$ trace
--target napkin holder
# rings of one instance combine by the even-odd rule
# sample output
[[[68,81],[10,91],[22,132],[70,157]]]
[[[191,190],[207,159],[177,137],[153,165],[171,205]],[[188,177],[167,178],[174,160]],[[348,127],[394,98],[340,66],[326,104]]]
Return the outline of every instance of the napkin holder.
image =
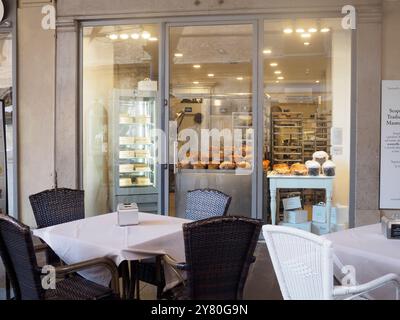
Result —
[[[389,218],[385,216],[383,216],[381,220],[382,233],[384,234],[386,238],[391,239],[399,239],[400,241],[400,217]]]
[[[117,208],[118,221],[118,225],[122,227],[123,226],[139,225],[139,218],[138,216],[139,212],[138,207],[136,203],[125,203],[123,204],[119,204]]]

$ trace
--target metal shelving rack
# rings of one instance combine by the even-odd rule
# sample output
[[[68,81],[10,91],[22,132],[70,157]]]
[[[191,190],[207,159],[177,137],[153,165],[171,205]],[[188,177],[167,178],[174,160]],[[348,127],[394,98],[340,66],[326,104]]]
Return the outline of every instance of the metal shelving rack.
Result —
[[[272,137],[271,141],[272,145],[271,149],[272,151],[272,164],[286,163],[291,164],[298,162],[304,162],[303,126],[303,114],[299,112],[273,112],[271,115],[272,119],[271,124],[271,129]]]

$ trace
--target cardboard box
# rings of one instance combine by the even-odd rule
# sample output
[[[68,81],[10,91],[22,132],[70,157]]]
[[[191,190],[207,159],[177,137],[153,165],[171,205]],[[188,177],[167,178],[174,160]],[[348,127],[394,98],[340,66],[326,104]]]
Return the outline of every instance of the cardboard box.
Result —
[[[337,224],[340,225],[344,225],[349,223],[349,210],[348,206],[343,206],[339,204],[334,208],[331,209],[333,209],[331,213],[331,223]]]
[[[326,223],[327,221],[326,208],[325,204],[317,204],[319,205],[314,205],[313,208],[312,221],[318,223]]]
[[[325,223],[312,222],[312,226],[311,227],[312,231],[311,232],[317,235],[324,235],[329,233],[328,225]]]
[[[308,221],[308,211],[304,210],[301,210],[297,209],[299,210],[294,210],[284,211],[284,221],[287,223],[291,223],[295,224],[304,223]]]
[[[343,231],[348,229],[348,224],[333,224],[332,227],[332,232],[336,232]]]
[[[300,197],[290,197],[292,198],[287,198],[282,200],[283,204],[284,210],[285,211],[296,209],[300,209],[302,208],[301,201]]]
[[[283,226],[290,227],[302,230],[309,232],[311,232],[312,227],[312,223],[310,222],[296,224],[290,223],[280,222],[279,225]]]

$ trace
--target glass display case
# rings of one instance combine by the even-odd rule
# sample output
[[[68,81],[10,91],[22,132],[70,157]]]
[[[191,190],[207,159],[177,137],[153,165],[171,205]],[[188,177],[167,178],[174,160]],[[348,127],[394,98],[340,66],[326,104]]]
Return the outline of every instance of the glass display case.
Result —
[[[114,90],[113,105],[114,103],[114,115],[112,120],[114,128],[112,136],[114,138],[112,155],[113,159],[113,165],[112,176],[114,180],[114,185],[113,204],[114,210],[118,203],[135,202],[138,204],[141,211],[148,212],[157,212],[157,183],[156,148],[154,136],[156,125],[156,115],[157,91],[140,91],[136,89],[134,90]]]

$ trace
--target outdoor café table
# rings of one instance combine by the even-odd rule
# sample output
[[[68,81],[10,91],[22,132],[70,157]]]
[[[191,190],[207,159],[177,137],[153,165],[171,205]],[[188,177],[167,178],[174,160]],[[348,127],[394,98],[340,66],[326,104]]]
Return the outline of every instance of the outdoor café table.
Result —
[[[33,234],[46,242],[49,246],[66,264],[70,264],[101,257],[111,258],[118,266],[123,260],[135,261],[161,255],[167,254],[178,261],[185,261],[184,243],[182,225],[192,221],[183,219],[152,214],[139,213],[139,225],[124,227],[120,227],[117,223],[117,213],[110,213],[41,229],[33,230]],[[111,279],[111,274],[103,268],[94,268],[80,273],[82,276],[99,284],[107,286]],[[167,290],[180,282],[172,270],[166,268],[165,273]]]
[[[388,239],[381,233],[381,224],[374,224],[329,234],[323,237],[332,241],[334,253],[342,265],[349,265],[355,267],[357,283],[361,284],[390,273],[394,273],[400,275],[400,240],[394,240]],[[394,287],[389,285],[373,291],[369,294],[372,299],[395,299],[395,292]]]

